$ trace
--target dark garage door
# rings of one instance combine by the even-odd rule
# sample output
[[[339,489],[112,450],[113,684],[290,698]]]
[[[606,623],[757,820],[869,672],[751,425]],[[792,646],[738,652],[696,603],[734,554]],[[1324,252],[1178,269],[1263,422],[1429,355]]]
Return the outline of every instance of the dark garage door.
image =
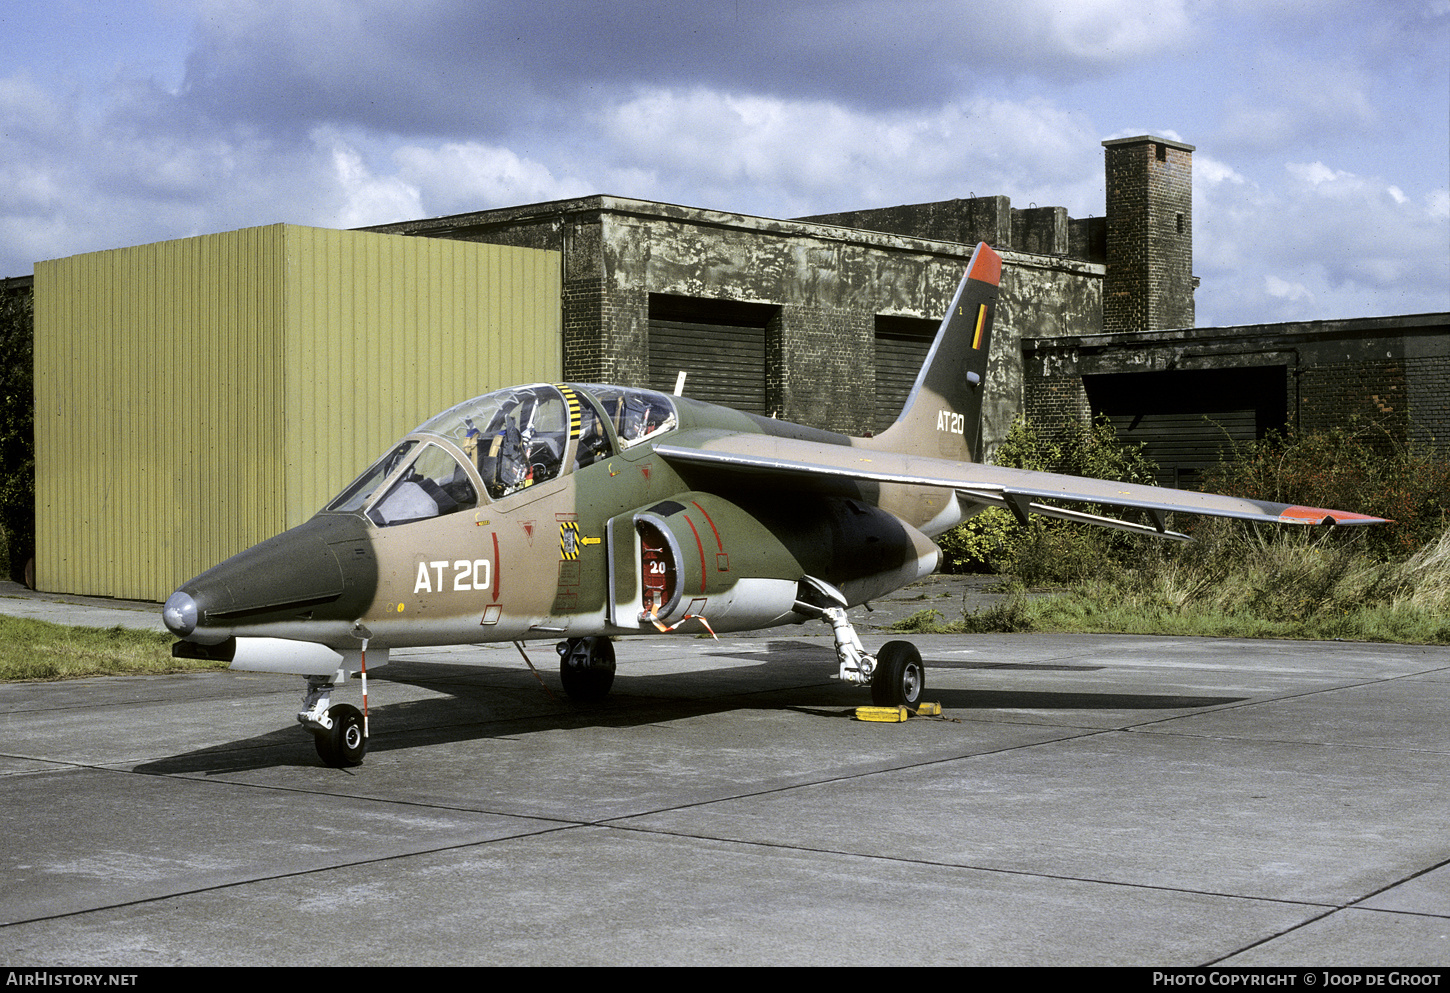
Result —
[[[1194,489],[1203,470],[1218,461],[1234,444],[1256,440],[1272,430],[1282,430],[1286,423],[1286,366],[1273,366],[1207,370],[1128,373],[1084,376],[1084,383],[1094,415],[1107,414],[1121,440],[1145,444],[1145,454],[1160,466],[1159,485]]]

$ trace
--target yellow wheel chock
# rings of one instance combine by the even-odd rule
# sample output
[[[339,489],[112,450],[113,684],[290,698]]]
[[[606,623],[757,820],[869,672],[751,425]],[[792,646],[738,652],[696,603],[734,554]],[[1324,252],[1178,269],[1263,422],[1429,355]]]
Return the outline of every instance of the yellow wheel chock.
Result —
[[[863,706],[855,708],[855,719],[863,721],[889,723],[902,723],[913,717],[940,717],[942,710],[940,703],[923,703],[914,709],[902,705],[893,707],[875,706]]]

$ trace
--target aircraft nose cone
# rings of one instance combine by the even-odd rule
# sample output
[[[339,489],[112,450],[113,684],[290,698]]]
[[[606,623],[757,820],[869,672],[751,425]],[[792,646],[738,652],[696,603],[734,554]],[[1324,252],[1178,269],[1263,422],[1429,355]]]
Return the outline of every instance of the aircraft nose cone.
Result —
[[[178,590],[170,596],[163,606],[163,621],[168,629],[177,637],[184,638],[191,634],[196,628],[198,619],[198,608],[195,600],[189,595]]]

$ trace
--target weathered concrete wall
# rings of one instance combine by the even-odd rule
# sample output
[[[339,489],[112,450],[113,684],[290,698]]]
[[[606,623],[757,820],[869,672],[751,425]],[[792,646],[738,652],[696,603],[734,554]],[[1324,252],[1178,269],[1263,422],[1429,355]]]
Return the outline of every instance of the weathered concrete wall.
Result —
[[[1036,423],[1049,428],[1061,419],[1091,416],[1082,382],[1085,375],[1136,373],[1282,366],[1287,370],[1285,403],[1289,424],[1310,432],[1339,428],[1363,430],[1366,438],[1387,448],[1413,443],[1450,451],[1450,313],[1394,317],[1046,338],[1028,335],[1023,343],[1027,410]]]
[[[1106,223],[1104,218],[1072,219],[1063,206],[1013,208],[1007,196],[988,196],[816,215],[798,220],[897,234],[908,237],[973,244],[984,241],[997,250],[1070,257],[1100,264],[1106,262]]]
[[[592,198],[387,226],[389,232],[555,247],[561,252],[564,374],[569,379],[647,385],[649,373],[649,301],[652,294],[769,305],[779,309],[768,325],[765,378],[767,404],[781,418],[852,434],[868,434],[874,422],[875,328],[877,315],[939,320],[946,310],[981,231],[968,232],[962,243],[801,221],[784,221],[609,197]],[[1023,402],[1020,336],[1091,333],[1101,325],[1103,266],[1062,257],[1006,251],[984,407],[984,446],[988,453],[1004,438]],[[1057,208],[1015,213],[1004,198],[977,198],[974,224],[987,217],[996,231],[1009,233],[1016,213],[1023,237],[1061,248],[1070,232],[1065,213]],[[961,220],[940,212],[940,229],[962,235]]]
[[[1016,415],[1028,413],[1022,344],[1024,338],[1071,336],[1095,333],[1102,323],[1103,266],[1070,260],[1012,254],[1004,255],[1004,264],[984,414],[984,451],[990,455],[1006,436]]]
[[[937,320],[944,314],[971,254],[968,246],[933,245],[916,240],[847,240],[826,229],[765,230],[741,217],[732,225],[702,224],[700,217],[646,217],[614,215],[605,220],[605,253],[617,294],[642,284],[647,292],[779,304],[779,368],[767,371],[781,418],[853,434],[867,433],[873,426],[873,404],[862,402],[862,385],[875,383],[874,328],[877,314]],[[988,452],[1004,439],[1014,417],[1022,411],[1022,370],[1019,340],[1023,334],[1073,334],[1097,329],[1101,319],[1101,266],[1067,260],[1005,252],[984,412],[984,441]],[[648,322],[643,311],[634,320]]]
[[[1012,211],[1009,198],[1005,196],[989,196],[849,211],[805,217],[798,220],[901,235],[913,238],[972,244],[985,242],[1000,250],[1012,248]]]
[[[872,403],[862,401],[862,385],[875,383],[875,315],[933,316],[945,312],[967,259],[961,251],[932,255],[898,246],[861,244],[839,238],[839,233],[824,228],[784,230],[746,218],[701,217],[698,212],[670,209],[660,212],[607,214],[603,220],[603,256],[610,293],[618,300],[635,299],[636,307],[619,321],[647,334],[649,293],[773,305],[780,308],[769,329],[766,377],[768,403],[780,418],[858,435],[872,428]]]

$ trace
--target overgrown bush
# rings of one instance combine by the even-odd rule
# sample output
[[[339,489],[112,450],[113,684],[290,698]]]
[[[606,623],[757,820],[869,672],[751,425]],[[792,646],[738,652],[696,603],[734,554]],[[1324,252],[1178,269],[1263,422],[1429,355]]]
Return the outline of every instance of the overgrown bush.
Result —
[[[1011,573],[1026,585],[1071,583],[1095,576],[1127,548],[1124,534],[1080,524],[1058,521],[1034,515],[1025,528],[1006,509],[990,508],[937,539],[943,550],[944,572],[994,571]],[[1073,424],[1057,436],[1047,437],[1019,416],[994,457],[995,465],[1152,485],[1157,466],[1143,454],[1143,445],[1120,443],[1109,420],[1103,415],[1090,424]]]
[[[1382,562],[1402,560],[1434,543],[1450,526],[1450,457],[1386,445],[1362,431],[1336,430],[1319,434],[1273,434],[1259,441],[1240,445],[1202,475],[1202,490],[1248,498],[1344,510],[1389,518],[1396,523],[1370,527],[1304,528],[1275,525],[1228,525],[1211,518],[1181,518],[1174,525],[1209,541],[1177,551],[1162,541],[1034,516],[1025,528],[1006,510],[990,509],[941,536],[945,572],[991,571],[1010,573],[1025,587],[1081,583],[1136,564],[1145,556],[1177,556],[1197,569],[1214,569],[1212,555],[1245,555],[1276,542],[1290,548],[1295,540],[1318,546],[1326,556],[1333,550]],[[1046,437],[1019,417],[996,457],[1000,465],[1152,485],[1156,468],[1139,446],[1120,443],[1106,417],[1089,425],[1080,425],[1057,437]]]
[[[0,294],[0,574],[19,579],[26,562],[34,553],[34,458],[33,435],[32,298],[28,287],[16,289],[7,286]]]
[[[1057,631],[1255,638],[1272,638],[1450,644],[1450,528],[1406,560],[1381,562],[1335,540],[1327,529],[1266,528],[1215,518],[1199,528],[1195,542],[1180,544],[1133,536],[1139,548],[1133,563],[1076,584],[1057,594],[1031,597],[1020,595],[989,609],[963,613],[962,620],[934,630],[978,632]]]
[[[1353,541],[1360,550],[1383,560],[1406,557],[1434,542],[1450,522],[1450,458],[1427,451],[1414,451],[1399,445],[1386,454],[1382,438],[1371,437],[1370,430],[1336,430],[1314,434],[1273,434],[1256,442],[1242,444],[1202,475],[1203,490],[1256,499],[1363,513],[1391,519],[1395,524],[1343,531],[1366,532],[1362,535],[1335,535],[1334,541]]]

